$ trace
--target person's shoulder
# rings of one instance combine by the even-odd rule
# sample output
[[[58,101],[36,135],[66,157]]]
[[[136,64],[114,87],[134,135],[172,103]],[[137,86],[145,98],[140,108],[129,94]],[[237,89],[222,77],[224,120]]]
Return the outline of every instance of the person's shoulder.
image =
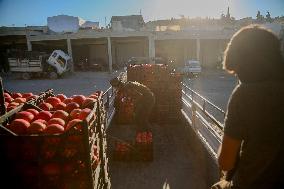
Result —
[[[240,83],[236,85],[232,92],[232,96],[239,96],[244,90],[244,84]]]
[[[128,85],[135,86],[146,86],[136,81],[128,81],[128,83],[127,81]]]

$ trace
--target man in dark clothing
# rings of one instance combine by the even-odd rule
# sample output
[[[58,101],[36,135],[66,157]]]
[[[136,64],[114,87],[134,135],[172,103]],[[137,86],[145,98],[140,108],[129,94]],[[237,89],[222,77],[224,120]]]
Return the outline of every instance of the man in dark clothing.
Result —
[[[236,33],[231,40],[225,52],[224,67],[228,71],[237,75],[240,84],[234,90],[230,98],[224,124],[224,134],[219,154],[218,160],[220,169],[224,171],[230,171],[236,169],[233,181],[235,189],[266,189],[270,188],[277,189],[284,188],[284,120],[284,61],[281,55],[279,39],[271,32],[258,26],[247,26]]]
[[[225,135],[241,141],[243,141],[240,154],[241,156],[239,161],[235,178],[236,182],[236,185],[242,188],[284,188],[280,185],[281,181],[283,185],[284,171],[284,142],[283,138],[284,128],[284,119],[283,115],[284,111],[284,82],[274,82],[255,83],[242,83],[236,87],[230,99],[225,122]]]
[[[115,78],[110,81],[110,83],[113,87],[126,93],[134,102],[134,119],[137,127],[137,131],[145,131],[149,129],[150,127],[149,122],[149,118],[155,103],[155,97],[151,90],[147,87],[144,85],[137,82],[127,81],[129,82],[123,82],[117,78]]]

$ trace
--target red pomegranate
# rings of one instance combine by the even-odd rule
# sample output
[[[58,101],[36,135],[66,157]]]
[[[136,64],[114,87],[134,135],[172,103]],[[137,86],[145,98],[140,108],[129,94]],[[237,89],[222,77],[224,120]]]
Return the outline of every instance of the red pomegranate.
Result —
[[[34,119],[34,115],[30,112],[26,111],[20,111],[22,112],[18,112],[15,116],[16,119],[23,119],[29,122],[29,123]]]
[[[54,109],[57,110],[65,110],[66,106],[67,105],[63,102],[60,102],[60,103],[56,105]]]
[[[42,119],[46,121],[50,121],[49,120],[52,116],[52,114],[48,111],[43,111],[39,112],[39,113],[36,117],[35,119]]]
[[[87,108],[83,109],[80,113],[79,112],[78,119],[83,120],[90,114],[91,110],[92,109]]]
[[[65,125],[65,121],[63,119],[59,118],[51,118],[48,122],[47,124],[48,126],[54,124],[58,124],[64,127]]]
[[[17,134],[26,134],[27,132],[27,130],[30,125],[31,124],[27,121],[23,119],[17,119],[13,120],[9,127],[11,131]]]
[[[67,100],[67,97],[63,94],[59,94],[55,96],[61,100],[62,103],[66,98]]]
[[[82,105],[86,98],[84,95],[74,95],[76,96],[71,96],[73,97],[72,100],[74,102],[75,102],[81,106],[82,106]]]
[[[52,125],[48,125],[46,129],[45,128],[44,133],[49,134],[60,134],[64,132],[64,127],[58,124],[50,124]]]
[[[81,111],[81,109],[77,108],[75,109],[73,109],[70,113],[70,118],[71,120],[76,119],[77,119]]]
[[[48,103],[49,103],[54,107],[62,101],[58,98],[56,97],[49,97],[44,101]]]
[[[43,132],[46,128],[46,126],[43,122],[39,121],[35,120],[37,121],[32,122],[30,125],[30,127],[28,127],[27,132],[27,133],[32,134],[38,134],[43,133]]]
[[[75,102],[70,102],[72,103],[67,104],[65,110],[65,111],[69,113],[74,109],[80,108],[80,105],[79,104]]]
[[[27,109],[26,111],[32,113],[35,117],[39,112],[35,109]]]
[[[45,102],[41,102],[43,103],[39,104],[39,108],[41,108],[43,110],[48,111],[52,110],[53,106],[49,103]]]
[[[68,119],[69,115],[66,111],[62,110],[58,110],[54,112],[51,118],[60,118],[64,120],[66,122]]]

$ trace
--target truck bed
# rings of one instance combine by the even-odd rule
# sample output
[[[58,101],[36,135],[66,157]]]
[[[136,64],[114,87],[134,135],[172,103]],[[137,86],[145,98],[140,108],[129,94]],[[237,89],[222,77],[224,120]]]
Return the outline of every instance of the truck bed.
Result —
[[[212,176],[210,179],[208,172],[212,172],[211,165],[208,168],[208,155],[196,137],[196,135],[188,125],[180,123],[178,124],[152,124],[154,156],[154,160],[151,162],[137,162],[133,161],[127,162],[123,162],[115,161],[110,158],[109,164],[111,184],[113,189],[170,189],[204,189],[209,187],[212,182]],[[134,138],[135,132],[133,125],[111,125],[107,132],[109,151],[112,149],[114,141],[112,137],[116,137],[124,139]]]

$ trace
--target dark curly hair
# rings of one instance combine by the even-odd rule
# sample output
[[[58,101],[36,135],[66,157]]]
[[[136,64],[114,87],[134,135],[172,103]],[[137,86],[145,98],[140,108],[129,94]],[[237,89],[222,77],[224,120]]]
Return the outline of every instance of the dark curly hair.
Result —
[[[251,25],[242,28],[232,37],[225,51],[223,65],[224,69],[231,73],[235,73],[238,77],[241,82],[254,82],[272,80],[284,80],[284,63],[283,58],[281,52],[281,46],[280,41],[276,35],[273,32],[258,25]]]

